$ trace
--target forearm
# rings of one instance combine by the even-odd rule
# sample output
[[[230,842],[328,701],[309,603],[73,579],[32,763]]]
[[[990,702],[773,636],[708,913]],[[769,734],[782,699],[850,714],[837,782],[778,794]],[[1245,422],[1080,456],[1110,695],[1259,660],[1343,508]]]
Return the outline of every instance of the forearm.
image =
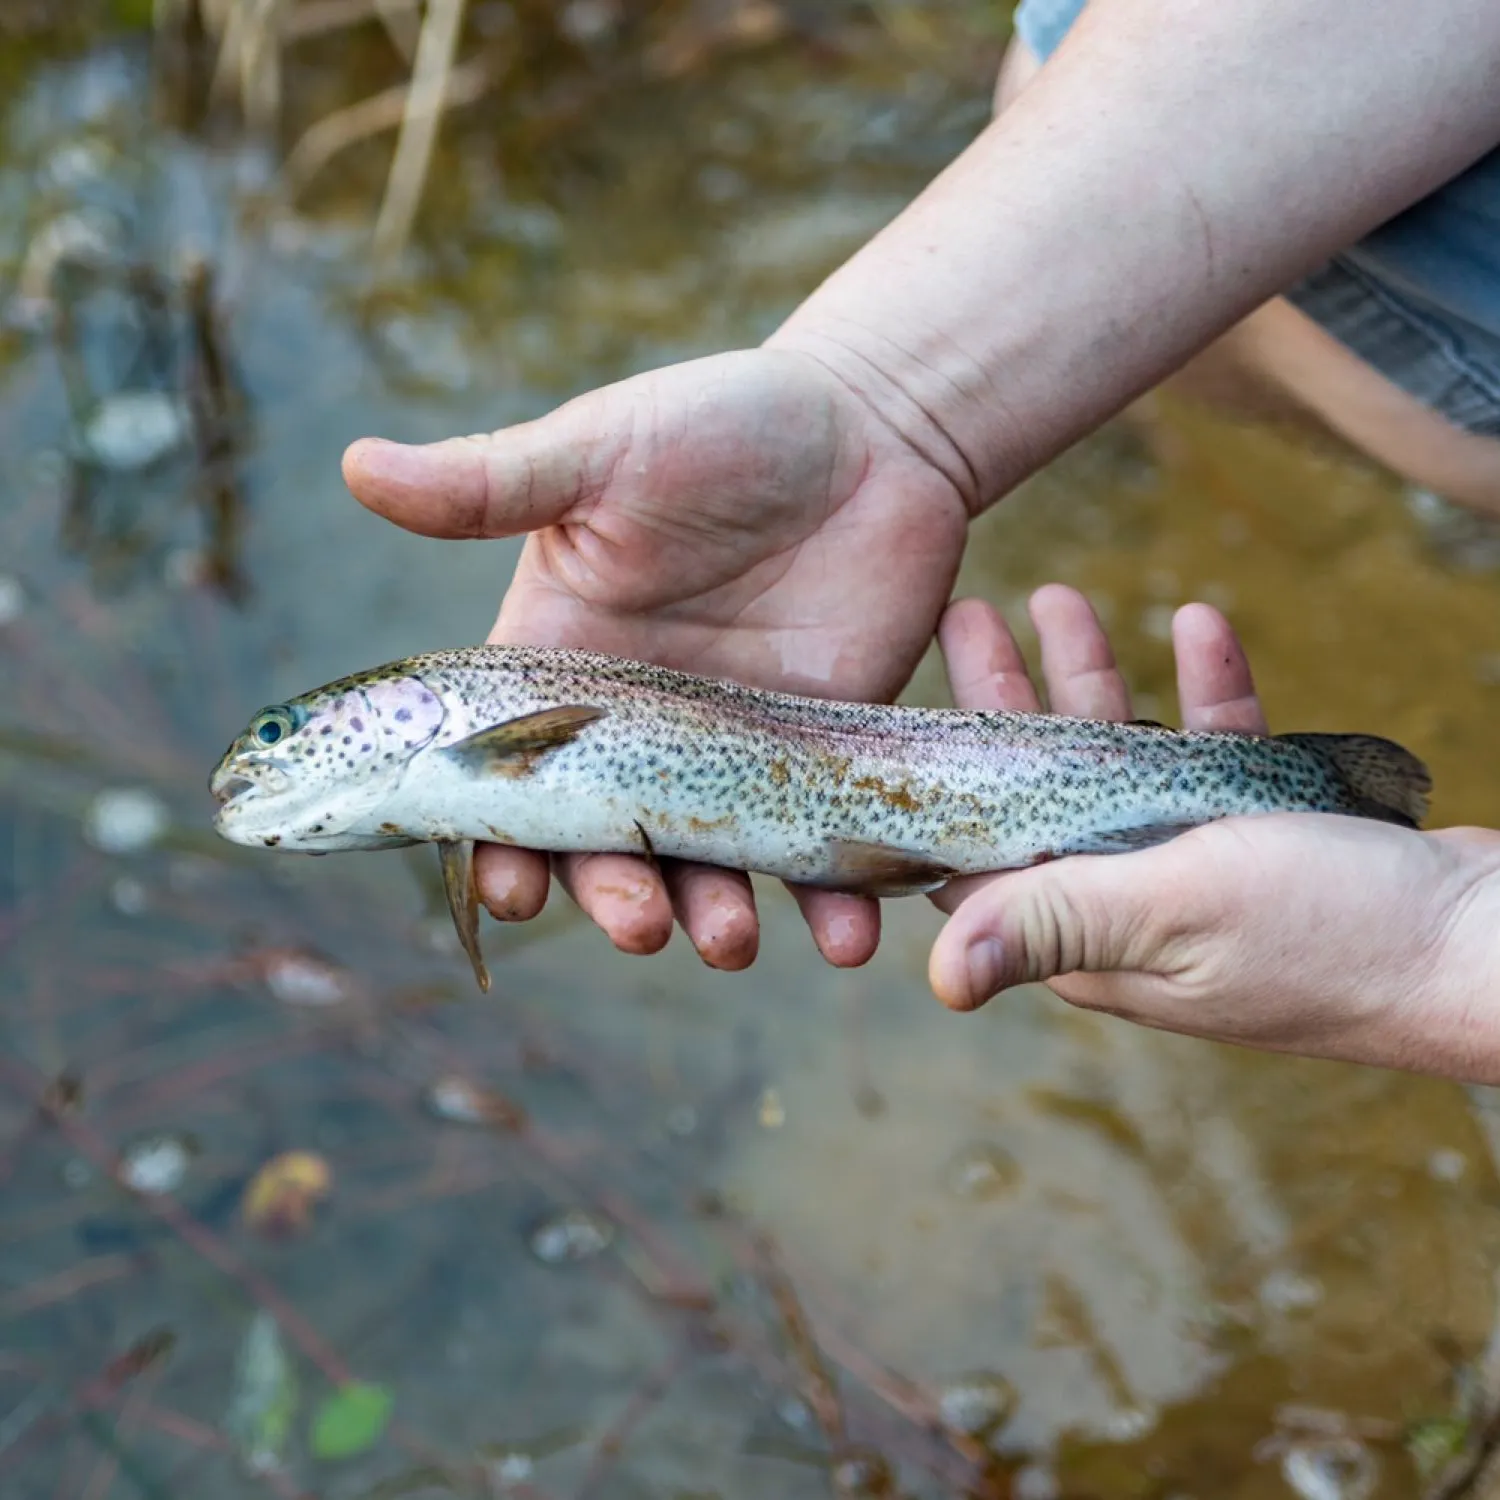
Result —
[[[975,512],[1108,417],[1293,279],[1454,175],[1500,140],[1500,7],[1491,0],[1321,0],[1093,0],[1057,55],[1014,104],[906,211],[808,299],[770,341],[823,359],[954,480]]]

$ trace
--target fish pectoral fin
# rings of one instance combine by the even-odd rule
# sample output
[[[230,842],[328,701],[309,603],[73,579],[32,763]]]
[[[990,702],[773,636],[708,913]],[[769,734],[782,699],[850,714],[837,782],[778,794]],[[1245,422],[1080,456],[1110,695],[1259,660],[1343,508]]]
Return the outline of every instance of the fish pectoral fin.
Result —
[[[478,896],[473,867],[474,845],[472,841],[443,841],[437,842],[448,907],[460,942],[471,963],[476,980],[482,992],[489,993],[491,981],[480,946],[478,916]]]
[[[537,755],[571,742],[588,725],[606,716],[606,709],[582,705],[554,707],[518,717],[486,728],[446,748],[442,753],[485,769],[525,771]]]
[[[1070,844],[1058,854],[1114,854],[1146,849],[1169,841],[1201,825],[1200,821],[1141,825],[1113,830],[1093,832]]]
[[[896,897],[928,893],[939,888],[955,876],[956,871],[925,854],[878,843],[853,840],[831,839],[828,843],[830,874],[818,884],[825,888],[874,897]]]

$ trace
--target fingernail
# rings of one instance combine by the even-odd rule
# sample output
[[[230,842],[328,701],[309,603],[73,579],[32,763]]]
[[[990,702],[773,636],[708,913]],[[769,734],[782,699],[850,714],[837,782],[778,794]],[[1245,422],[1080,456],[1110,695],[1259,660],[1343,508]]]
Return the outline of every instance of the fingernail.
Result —
[[[1004,976],[1004,950],[999,938],[988,936],[973,941],[966,949],[965,960],[969,984],[970,1005],[977,1006],[993,996],[1001,987]]]

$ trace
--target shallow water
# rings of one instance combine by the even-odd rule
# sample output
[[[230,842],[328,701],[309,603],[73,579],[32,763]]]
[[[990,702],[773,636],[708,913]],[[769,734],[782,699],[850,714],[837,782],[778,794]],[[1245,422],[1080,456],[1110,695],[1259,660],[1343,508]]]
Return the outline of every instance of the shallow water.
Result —
[[[535,92],[568,108],[508,96],[449,129],[409,276],[393,293],[362,299],[363,243],[384,154],[360,147],[293,220],[265,208],[266,163],[243,146],[174,137],[150,121],[146,59],[134,42],[30,66],[4,117],[0,249],[15,266],[40,223],[82,200],[125,204],[147,256],[206,252],[253,423],[235,477],[245,499],[242,609],[199,584],[205,531],[189,461],[102,482],[82,549],[59,547],[70,417],[54,348],[34,331],[8,334],[0,399],[0,638],[7,690],[0,712],[0,1102],[0,1481],[7,1495],[475,1494],[774,1497],[883,1491],[829,1471],[828,1426],[889,1462],[903,1493],[1120,1500],[1417,1494],[1410,1433],[1458,1413],[1495,1324],[1500,1188],[1483,1116],[1463,1089],[1369,1070],[1257,1056],[1071,1012],[1040,990],[960,1019],[939,1010],[922,980],[936,916],[917,901],[890,907],[881,956],[854,976],[823,969],[781,893],[765,885],[763,958],[741,977],[705,972],[680,939],[655,960],[624,960],[557,901],[532,930],[485,929],[496,993],[475,996],[423,853],[323,861],[255,859],[207,833],[206,770],[254,707],[356,667],[485,634],[516,549],[426,542],[394,531],[347,499],[337,457],[358,434],[429,438],[531,417],[571,393],[662,361],[751,340],[923,183],[984,117],[974,7],[884,6],[887,22],[740,60],[712,53],[673,78],[598,81],[543,58]],[[1384,477],[1307,440],[1159,400],[1063,458],[976,527],[963,584],[1014,609],[1049,577],[1078,583],[1104,608],[1144,715],[1171,717],[1169,610],[1208,597],[1241,627],[1277,726],[1389,733],[1431,760],[1438,822],[1500,823],[1500,580],[1479,540],[1446,529]],[[296,1385],[280,1469],[247,1472],[227,1435],[256,1311],[270,1311]],[[318,1459],[308,1423],[333,1384],[353,1376],[393,1393],[391,1423],[354,1457]],[[289,1150],[320,1155],[332,1182],[302,1222],[283,1196],[280,1235],[255,1222],[253,1174]],[[147,789],[170,814],[163,837],[133,854],[91,846],[100,790]],[[91,305],[83,339],[102,389],[125,385],[120,308]],[[1018,1401],[991,1439],[942,1436],[942,1419],[991,1399],[1003,1378]],[[793,1288],[843,1409],[832,1417],[785,1289]],[[451,1119],[458,1081],[496,1092],[480,1125]],[[133,1199],[110,1179],[119,1157],[167,1190]],[[935,702],[941,686],[929,661],[912,696]],[[337,90],[312,73],[299,104]]]

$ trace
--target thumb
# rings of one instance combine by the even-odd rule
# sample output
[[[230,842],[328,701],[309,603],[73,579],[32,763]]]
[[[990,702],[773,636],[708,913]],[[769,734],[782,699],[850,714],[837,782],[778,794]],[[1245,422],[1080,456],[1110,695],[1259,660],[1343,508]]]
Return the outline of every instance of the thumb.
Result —
[[[1160,970],[1175,932],[1180,934],[1181,881],[1168,879],[1172,866],[1161,858],[1166,849],[1123,855],[1071,857],[990,880],[960,905],[940,933],[930,956],[929,979],[936,996],[952,1010],[974,1010],[1004,988],[1080,972]]]
[[[342,474],[353,495],[365,506],[406,529],[432,538],[469,539],[513,536],[562,522],[570,512],[597,494],[613,464],[617,444],[600,435],[604,422],[590,422],[586,395],[537,420],[487,434],[453,438],[425,445],[405,445],[377,438],[363,438],[351,444],[343,456]]]

